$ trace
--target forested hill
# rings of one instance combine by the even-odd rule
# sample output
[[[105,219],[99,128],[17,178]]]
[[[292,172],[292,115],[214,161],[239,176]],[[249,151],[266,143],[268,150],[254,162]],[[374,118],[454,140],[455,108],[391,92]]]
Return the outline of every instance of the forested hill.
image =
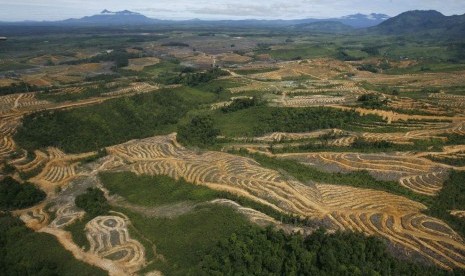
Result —
[[[433,36],[438,37],[447,37],[453,39],[462,39],[465,35],[465,14],[463,15],[446,16],[437,11],[432,10],[424,11],[417,10],[415,11],[409,11],[387,20],[375,27],[370,28],[370,31],[381,34],[394,35],[404,35],[408,34]]]

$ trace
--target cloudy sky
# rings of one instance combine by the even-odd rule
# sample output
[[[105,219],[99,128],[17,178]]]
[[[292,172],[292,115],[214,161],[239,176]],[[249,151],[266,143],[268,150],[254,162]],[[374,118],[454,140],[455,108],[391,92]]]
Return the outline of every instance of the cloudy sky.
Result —
[[[127,1],[121,0],[0,0],[0,21],[39,20],[54,20],[70,18],[77,18],[98,13],[105,8],[113,11],[126,9],[139,12],[152,18],[169,19],[191,19],[195,18],[206,19],[241,19],[248,18],[269,19],[280,18],[284,19],[337,17],[357,13],[383,13],[393,16],[407,10],[420,9],[434,9],[448,15],[465,13],[465,0],[246,0],[133,0]]]

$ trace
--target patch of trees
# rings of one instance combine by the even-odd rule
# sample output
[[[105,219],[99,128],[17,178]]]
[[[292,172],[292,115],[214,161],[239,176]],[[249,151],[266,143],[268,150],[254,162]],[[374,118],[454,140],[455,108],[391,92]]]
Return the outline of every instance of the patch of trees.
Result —
[[[86,193],[79,195],[75,198],[75,202],[76,206],[82,209],[86,212],[88,217],[94,217],[107,214],[110,209],[110,206],[107,201],[103,193],[100,189],[96,188],[87,188]]]
[[[381,99],[380,95],[373,93],[369,93],[371,94],[366,94],[362,95],[358,98],[358,102],[360,103],[362,107],[373,109],[380,108],[386,105],[387,101],[386,99],[384,100]]]
[[[219,130],[214,127],[214,123],[212,118],[208,116],[194,116],[188,124],[182,125],[178,127],[178,133],[177,137],[180,143],[184,143],[188,145],[201,146],[201,147],[215,144],[216,138],[219,134]]]
[[[8,86],[6,86],[0,87],[0,96],[1,96],[18,93],[23,93],[28,92],[39,91],[40,89],[39,87],[34,85],[30,85],[24,82],[19,82],[21,83],[14,83]]]
[[[430,207],[428,213],[433,216],[438,217],[446,221],[446,222],[463,236],[465,236],[465,219],[453,216],[450,213],[451,210],[465,210],[465,187],[464,183],[465,179],[465,172],[461,171],[451,171],[449,178],[444,184],[442,188]]]
[[[188,47],[191,45],[181,42],[166,42],[168,43],[164,43],[160,46],[169,47]]]
[[[98,74],[100,75],[91,76],[87,76],[84,80],[88,82],[101,81],[105,83],[110,82],[121,77],[121,75],[119,74]]]
[[[465,158],[463,157],[460,158],[456,157],[437,157],[434,155],[430,155],[426,157],[435,162],[442,163],[454,166],[465,166]]]
[[[118,50],[120,49],[107,53],[101,54],[85,59],[76,60],[64,62],[63,64],[71,65],[75,65],[79,64],[88,63],[110,62],[114,62],[116,68],[120,68],[123,67],[128,66],[129,62],[128,60],[132,58],[137,58],[141,56],[139,54],[129,53],[125,50]]]
[[[356,140],[352,143],[351,147],[357,149],[369,149],[386,150],[394,147],[394,143],[385,140],[377,141],[369,141],[361,137],[359,137],[355,139]]]
[[[361,116],[355,112],[347,111],[343,111],[331,108],[321,107],[315,108],[301,108],[297,109],[293,108],[267,108],[262,111],[264,112],[257,113],[257,119],[262,123],[254,129],[257,134],[261,134],[273,132],[306,132],[320,129],[339,128],[346,128],[354,122],[373,122],[379,120],[377,116]]]
[[[30,150],[51,146],[57,147],[71,153],[95,151],[107,146],[116,144],[133,139],[152,136],[156,133],[165,133],[167,128],[176,124],[180,118],[199,103],[201,99],[186,99],[188,93],[180,90],[165,90],[158,93],[136,95],[128,98],[121,98],[107,101],[97,106],[89,106],[77,109],[58,111],[48,111],[32,114],[25,117],[22,125],[15,136],[15,140],[21,147]]]
[[[361,84],[363,88],[364,88],[368,90],[374,90],[387,94],[395,95],[399,95],[400,91],[401,90],[397,87],[392,87],[385,85],[374,85],[367,82],[362,82]]]
[[[221,108],[221,111],[225,113],[232,112],[251,107],[261,104],[261,102],[257,97],[253,97],[251,98],[238,98],[233,100],[231,104],[228,105]]]
[[[343,50],[339,50],[336,55],[336,58],[342,61],[357,61],[363,59],[359,57],[355,57],[349,54],[347,51]]]
[[[359,66],[358,65],[357,70],[362,71],[366,71],[374,73],[378,73],[379,71],[377,67],[375,65],[371,64],[363,64]]]
[[[48,234],[35,232],[27,228],[21,220],[8,214],[0,214],[0,274],[3,275],[107,275],[104,271],[86,264],[75,259],[72,254],[63,248],[54,237]]]
[[[25,183],[21,184],[11,177],[8,176],[0,181],[0,210],[4,211],[18,209],[22,209],[27,208],[33,206],[43,200],[47,196],[44,192],[30,183]]]
[[[445,135],[447,138],[447,143],[448,145],[452,145],[463,144],[465,140],[465,135],[455,134],[455,133],[453,134],[449,134]]]
[[[367,237],[359,233],[347,233],[339,232],[330,235],[325,233],[322,229],[305,238],[299,234],[287,235],[282,232],[275,231],[270,228],[262,229],[253,227],[233,234],[228,239],[222,241],[206,255],[202,259],[199,268],[203,275],[422,275],[448,275],[448,272],[435,267],[422,266],[396,259],[387,252],[386,245],[379,239],[372,237]]]
[[[182,72],[176,75],[171,73],[165,74],[158,77],[157,81],[164,84],[182,84],[193,87],[206,83],[218,78],[218,77],[225,76],[229,75],[229,73],[218,68],[214,68],[204,72],[192,72],[191,70]]]
[[[361,51],[362,51],[372,56],[376,56],[380,55],[380,50],[379,52],[380,47],[378,46],[366,46],[361,49]]]

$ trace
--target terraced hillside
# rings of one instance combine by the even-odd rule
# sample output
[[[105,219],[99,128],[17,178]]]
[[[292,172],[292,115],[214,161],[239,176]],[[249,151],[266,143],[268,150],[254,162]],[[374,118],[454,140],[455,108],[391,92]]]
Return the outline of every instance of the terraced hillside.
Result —
[[[314,153],[306,154],[299,153],[295,154],[282,154],[277,156],[280,158],[286,158],[296,160],[304,164],[317,167],[323,170],[331,172],[367,171],[376,178],[382,180],[396,180],[401,185],[417,193],[433,196],[438,193],[447,177],[447,168],[434,163],[429,160],[412,156],[404,155],[370,154],[344,153]]]
[[[460,253],[464,248],[462,238],[442,221],[426,216],[421,213],[426,207],[419,203],[383,192],[339,186],[319,184],[309,186],[287,179],[276,171],[262,168],[258,163],[246,158],[215,152],[196,153],[181,146],[177,143],[174,136],[161,136],[141,140],[137,140],[107,149],[111,154],[131,163],[125,168],[140,174],[168,175],[174,178],[183,178],[190,182],[238,194],[268,205],[280,211],[328,221],[333,229],[352,230],[381,236],[408,251],[417,253],[443,267],[448,268],[456,266],[464,267],[465,256]],[[411,173],[423,173],[429,169],[434,170],[434,166],[417,165],[413,162],[405,166],[405,171],[396,174]],[[412,186],[419,191],[424,191],[426,184],[422,182]]]
[[[46,199],[29,208],[12,212],[29,228],[45,235],[51,235],[78,260],[101,269],[112,275],[197,275],[201,265],[212,265],[214,258],[207,257],[214,247],[236,242],[244,229],[272,227],[283,231],[293,241],[312,235],[321,227],[331,234],[338,231],[361,233],[359,239],[371,242],[366,236],[373,236],[388,249],[384,253],[423,265],[432,265],[447,272],[454,269],[465,269],[465,208],[461,183],[465,169],[465,105],[464,68],[460,56],[453,56],[453,45],[428,46],[430,42],[415,44],[416,49],[424,47],[421,58],[412,57],[411,42],[382,37],[364,37],[319,35],[276,33],[267,30],[249,35],[247,30],[204,32],[164,29],[158,33],[128,29],[120,34],[80,34],[86,39],[47,37],[50,43],[24,37],[0,52],[2,58],[9,53],[13,56],[0,65],[0,178],[8,176],[20,183],[31,183],[47,193]],[[396,265],[381,269],[367,264],[370,273],[388,274]],[[357,267],[346,266],[345,273],[357,271]],[[323,249],[329,261],[334,254]]]

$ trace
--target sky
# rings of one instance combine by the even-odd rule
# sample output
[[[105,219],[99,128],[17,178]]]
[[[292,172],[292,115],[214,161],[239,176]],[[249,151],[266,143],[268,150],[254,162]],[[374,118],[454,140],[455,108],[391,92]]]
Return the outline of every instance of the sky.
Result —
[[[446,15],[459,14],[465,14],[465,0],[322,0],[213,0],[132,0],[128,1],[120,0],[0,0],[0,21],[45,20],[57,20],[71,18],[77,18],[98,13],[104,9],[108,9],[112,11],[129,10],[141,13],[151,18],[168,19],[246,19],[250,18],[261,19],[289,19],[314,18],[330,18],[359,13],[382,13],[393,16],[405,11],[418,9],[423,10],[435,9]]]

